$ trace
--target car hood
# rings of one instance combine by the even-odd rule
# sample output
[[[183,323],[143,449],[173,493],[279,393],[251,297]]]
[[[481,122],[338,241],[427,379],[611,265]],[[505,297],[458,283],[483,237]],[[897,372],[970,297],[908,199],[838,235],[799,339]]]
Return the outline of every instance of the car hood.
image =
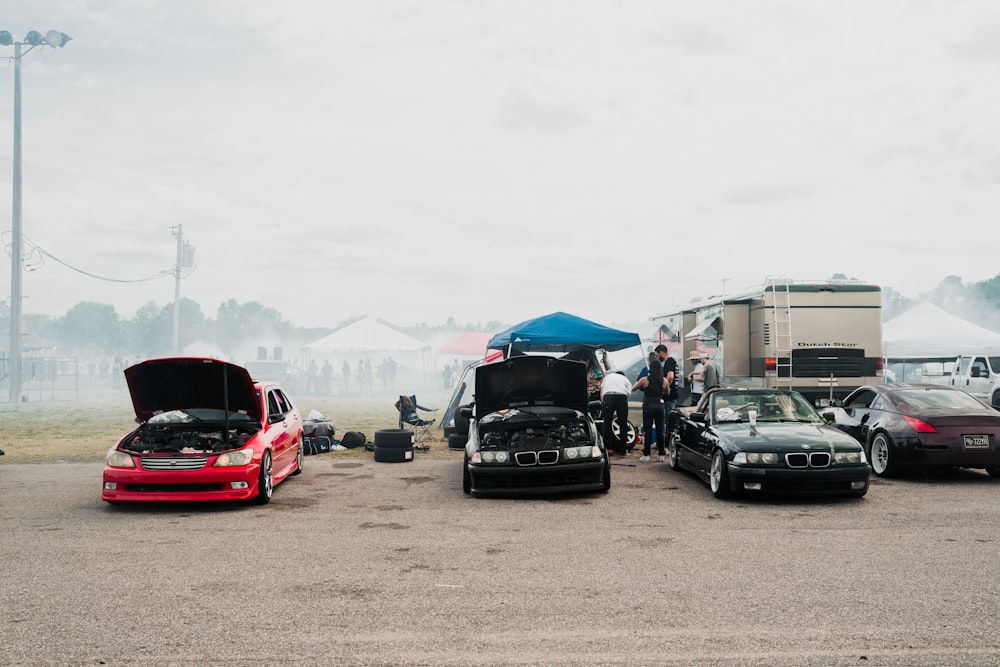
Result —
[[[253,380],[245,368],[218,359],[186,357],[175,357],[148,360],[129,367],[124,370],[136,415],[141,421],[147,421],[152,416],[163,412],[193,408],[207,408],[242,412],[259,421],[261,416]]]
[[[758,423],[754,426],[748,423],[727,423],[718,425],[713,428],[721,437],[740,450],[751,451],[801,451],[804,445],[819,449],[858,450],[861,446],[855,439],[836,428],[820,424],[786,422],[782,423]]]
[[[586,413],[588,396],[586,365],[581,362],[544,356],[518,356],[481,366],[477,369],[475,379],[475,400],[477,415],[482,416],[505,408],[538,405],[552,405],[576,409]]]

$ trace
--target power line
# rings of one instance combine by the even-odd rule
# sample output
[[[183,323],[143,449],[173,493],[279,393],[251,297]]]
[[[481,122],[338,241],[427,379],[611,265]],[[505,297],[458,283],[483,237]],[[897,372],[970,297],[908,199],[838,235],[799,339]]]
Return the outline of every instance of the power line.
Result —
[[[104,276],[79,268],[57,257],[29,239],[26,235],[21,235],[31,254],[39,255],[39,259],[32,265],[25,259],[25,264],[29,266],[30,271],[36,270],[42,266],[46,257],[75,272],[101,281],[119,283],[140,283],[175,275],[175,268],[164,269],[155,274],[146,277],[135,279],[123,279]],[[3,236],[3,243],[5,252],[9,257],[11,253],[10,232],[4,231]],[[190,267],[183,277],[190,274],[194,267]]]

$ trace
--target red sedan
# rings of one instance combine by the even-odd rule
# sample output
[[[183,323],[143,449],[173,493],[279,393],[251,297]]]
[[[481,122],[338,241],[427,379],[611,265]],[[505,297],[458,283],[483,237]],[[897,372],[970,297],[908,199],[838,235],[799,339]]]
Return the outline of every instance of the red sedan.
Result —
[[[303,451],[303,428],[301,415],[284,391],[275,383],[255,383],[245,368],[217,359],[178,357],[147,360],[124,370],[139,426],[108,452],[103,477],[102,499],[108,503],[166,501],[250,501],[262,505],[270,501],[275,484],[302,471]]]
[[[984,468],[991,477],[1000,477],[1000,412],[962,391],[948,386],[924,384],[886,384],[861,387],[847,396],[838,407],[824,409],[823,414],[841,429],[855,437],[866,449],[871,466],[876,475],[888,477],[907,467],[949,467]]]

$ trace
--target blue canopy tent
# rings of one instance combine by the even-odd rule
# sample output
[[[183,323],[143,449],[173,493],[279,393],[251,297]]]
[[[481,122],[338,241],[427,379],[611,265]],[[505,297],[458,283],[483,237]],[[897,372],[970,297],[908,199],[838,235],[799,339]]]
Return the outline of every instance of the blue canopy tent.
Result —
[[[641,345],[641,339],[637,333],[626,332],[615,329],[563,312],[557,312],[519,323],[493,336],[487,343],[487,348],[505,350],[505,356],[509,356],[509,351],[513,349],[523,352],[564,352],[583,346],[590,346],[611,352]]]

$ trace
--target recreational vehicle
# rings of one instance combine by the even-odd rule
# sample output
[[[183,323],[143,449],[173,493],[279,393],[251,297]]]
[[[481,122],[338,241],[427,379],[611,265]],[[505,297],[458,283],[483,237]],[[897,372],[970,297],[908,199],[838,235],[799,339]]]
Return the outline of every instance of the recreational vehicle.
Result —
[[[737,294],[712,297],[695,302],[679,310],[650,318],[659,325],[656,335],[678,361],[683,379],[690,371],[692,353],[708,352],[720,373],[722,384],[795,390],[806,396],[817,406],[826,405],[862,385],[882,382],[882,295],[879,286],[851,281],[795,281],[770,279],[762,286]]]

